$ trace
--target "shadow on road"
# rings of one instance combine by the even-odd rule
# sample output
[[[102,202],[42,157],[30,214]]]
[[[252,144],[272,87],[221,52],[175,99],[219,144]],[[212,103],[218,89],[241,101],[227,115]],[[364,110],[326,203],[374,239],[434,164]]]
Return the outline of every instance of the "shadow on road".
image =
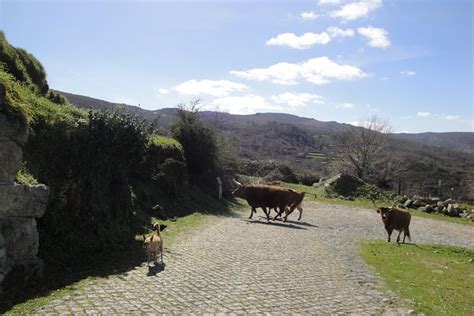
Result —
[[[244,221],[251,224],[258,224],[275,226],[284,228],[288,228],[305,230],[308,228],[297,226],[287,222],[288,223],[279,222],[267,221],[263,221],[247,219],[243,219],[243,221]]]
[[[312,227],[318,228],[318,226],[310,223],[300,221],[288,220],[287,219],[287,223],[289,223],[303,226]],[[282,219],[278,218],[278,219],[275,220],[278,221],[282,222]]]
[[[166,265],[163,261],[163,263],[156,263],[153,265],[148,267],[148,271],[147,276],[155,276],[159,273],[165,270]]]

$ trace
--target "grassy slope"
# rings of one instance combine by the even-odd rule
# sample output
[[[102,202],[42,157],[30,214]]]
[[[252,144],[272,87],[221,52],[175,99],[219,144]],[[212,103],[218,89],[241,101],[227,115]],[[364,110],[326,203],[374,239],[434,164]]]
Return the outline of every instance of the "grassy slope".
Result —
[[[380,273],[386,284],[403,298],[410,299],[415,302],[416,311],[431,315],[472,315],[474,311],[474,260],[474,251],[465,248],[437,245],[415,245],[407,244],[399,246],[395,243],[388,243],[381,241],[366,241],[361,243],[361,249],[362,257]]]
[[[63,124],[74,124],[79,120],[85,120],[87,116],[87,112],[81,109],[68,105],[62,105],[54,103],[44,97],[40,96],[24,85],[14,80],[12,76],[0,69],[0,83],[6,87],[6,96],[5,103],[0,110],[8,115],[15,116],[31,124],[36,122],[42,120],[51,125],[60,122]]]

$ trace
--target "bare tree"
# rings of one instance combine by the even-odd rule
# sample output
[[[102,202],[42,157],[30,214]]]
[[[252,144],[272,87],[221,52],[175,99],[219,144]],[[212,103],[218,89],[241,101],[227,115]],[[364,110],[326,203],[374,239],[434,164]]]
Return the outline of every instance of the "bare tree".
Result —
[[[390,127],[388,123],[381,121],[377,116],[373,116],[366,121],[362,121],[358,122],[357,126],[352,126],[345,131],[336,136],[336,152],[340,161],[340,167],[341,171],[347,172],[365,180],[369,176],[370,172],[374,170],[375,166],[380,165],[382,159],[387,157],[384,152],[389,138]]]

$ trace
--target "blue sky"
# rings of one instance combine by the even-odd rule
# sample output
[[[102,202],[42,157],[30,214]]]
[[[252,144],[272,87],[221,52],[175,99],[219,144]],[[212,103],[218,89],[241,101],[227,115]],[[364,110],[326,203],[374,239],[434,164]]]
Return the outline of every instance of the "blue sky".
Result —
[[[260,112],[284,112],[325,121],[352,122],[361,121],[374,114],[390,122],[395,131],[419,132],[430,131],[473,131],[473,2],[469,0],[338,0],[286,1],[17,1],[0,0],[0,27],[12,45],[25,48],[44,64],[51,88],[112,101],[128,103],[150,109],[175,106],[179,103],[200,97],[205,109],[217,109],[240,114]]]

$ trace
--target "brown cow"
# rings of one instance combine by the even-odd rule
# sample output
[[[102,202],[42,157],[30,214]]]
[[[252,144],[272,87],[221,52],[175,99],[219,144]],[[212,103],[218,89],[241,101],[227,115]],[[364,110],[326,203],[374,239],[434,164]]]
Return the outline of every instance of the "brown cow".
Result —
[[[286,211],[286,206],[292,205],[292,194],[286,189],[274,186],[259,185],[251,186],[246,186],[234,180],[234,182],[239,186],[231,193],[235,196],[245,199],[251,207],[251,213],[248,219],[251,219],[255,211],[256,213],[256,208],[262,208],[266,216],[267,220],[270,220],[268,208],[278,208],[281,210],[285,210],[285,216],[284,221],[286,221],[288,213]]]
[[[280,217],[283,212],[284,210],[287,216],[291,214],[294,210],[295,208],[298,209],[299,213],[298,221],[301,220],[303,210],[302,205],[303,200],[306,192],[304,192],[300,193],[294,190],[286,188],[282,188],[288,191],[291,195],[291,203],[288,205],[289,209],[283,210],[280,209],[279,211],[275,209],[275,210],[278,214],[272,219],[274,220],[279,217]]]
[[[401,232],[404,231],[403,243],[405,243],[405,237],[408,237],[411,241],[410,236],[409,227],[411,219],[411,214],[404,210],[396,208],[391,208],[381,207],[377,209],[377,213],[380,213],[386,230],[388,235],[388,242],[390,242],[391,234],[394,229],[399,231],[397,239],[397,243],[399,243],[400,239]]]

